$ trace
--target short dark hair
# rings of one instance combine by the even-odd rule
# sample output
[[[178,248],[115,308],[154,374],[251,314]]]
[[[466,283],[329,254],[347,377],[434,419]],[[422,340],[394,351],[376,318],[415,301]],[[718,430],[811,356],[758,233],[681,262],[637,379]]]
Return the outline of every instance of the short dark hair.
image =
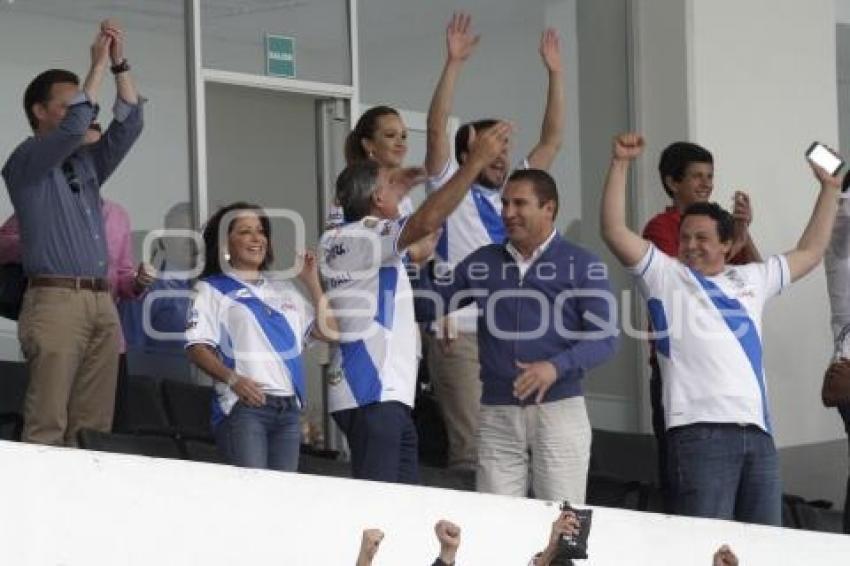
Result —
[[[689,142],[678,141],[668,145],[662,152],[659,159],[658,168],[662,185],[666,193],[673,199],[673,193],[667,185],[665,180],[668,176],[677,182],[682,180],[688,166],[692,163],[708,163],[713,165],[713,157],[710,151],[700,145]]]
[[[715,221],[718,235],[721,242],[730,242],[733,238],[734,225],[732,215],[717,203],[713,202],[698,202],[692,204],[686,208],[681,217],[680,226],[688,216],[707,216]]]
[[[513,182],[526,181],[530,183],[538,200],[540,207],[551,201],[554,201],[553,221],[557,215],[559,207],[559,198],[555,181],[548,172],[540,169],[528,168],[524,169],[517,169],[508,177],[508,182]]]
[[[203,229],[204,253],[205,262],[200,277],[202,278],[223,273],[221,265],[220,232],[222,220],[230,213],[236,211],[247,211],[256,213],[259,218],[267,239],[266,255],[260,266],[261,271],[266,270],[274,259],[271,238],[271,228],[269,219],[263,208],[258,205],[246,202],[235,202],[217,210],[210,218]],[[232,216],[225,232],[229,235],[237,217]]]
[[[51,69],[41,73],[32,80],[25,90],[23,103],[25,112],[30,125],[33,130],[38,129],[39,122],[32,109],[35,104],[46,104],[50,100],[53,85],[59,83],[70,83],[78,86],[80,84],[78,76],[70,71],[59,69]]]
[[[455,157],[458,164],[462,164],[463,160],[462,157],[469,152],[470,130],[473,128],[478,136],[485,130],[497,124],[499,120],[488,118],[466,123],[460,126],[457,131],[455,137]]]
[[[850,168],[845,174],[845,175],[842,182],[842,192],[846,192],[850,186]]]
[[[372,195],[376,187],[380,167],[373,159],[349,164],[338,176],[336,182],[336,201],[343,210],[343,214],[345,222],[355,222],[370,214],[372,202]]]
[[[344,153],[346,164],[350,165],[354,163],[371,159],[362,145],[362,140],[373,138],[378,127],[378,120],[382,117],[389,115],[393,115],[401,118],[399,112],[390,106],[380,105],[369,109],[360,116],[354,128],[347,136],[345,142]]]

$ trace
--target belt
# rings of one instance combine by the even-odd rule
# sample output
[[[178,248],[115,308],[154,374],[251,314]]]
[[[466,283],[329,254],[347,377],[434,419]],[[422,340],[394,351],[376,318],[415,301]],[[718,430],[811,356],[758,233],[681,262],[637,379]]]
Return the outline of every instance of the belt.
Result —
[[[29,277],[29,287],[51,287],[73,289],[81,290],[80,289],[96,291],[108,291],[109,288],[107,280],[102,278],[82,277],[63,277],[41,276]]]
[[[265,397],[265,406],[277,409],[298,409],[297,401],[295,396],[273,396],[267,394]]]

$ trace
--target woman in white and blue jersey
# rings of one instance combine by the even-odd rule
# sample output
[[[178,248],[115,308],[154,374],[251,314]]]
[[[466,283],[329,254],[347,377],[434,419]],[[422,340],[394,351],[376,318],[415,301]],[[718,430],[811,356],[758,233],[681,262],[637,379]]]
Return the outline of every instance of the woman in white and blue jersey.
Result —
[[[311,300],[307,300],[290,281],[272,277],[268,270],[273,260],[269,219],[258,205],[235,203],[216,211],[204,228],[205,264],[197,285],[186,334],[189,359],[215,380],[212,426],[219,449],[228,461],[237,466],[297,471],[300,442],[300,414],[305,403],[306,379],[301,356],[305,344],[310,337],[325,339],[314,324],[314,308],[320,308],[324,299],[318,277],[315,255],[305,252],[302,270],[298,277],[310,294]]]

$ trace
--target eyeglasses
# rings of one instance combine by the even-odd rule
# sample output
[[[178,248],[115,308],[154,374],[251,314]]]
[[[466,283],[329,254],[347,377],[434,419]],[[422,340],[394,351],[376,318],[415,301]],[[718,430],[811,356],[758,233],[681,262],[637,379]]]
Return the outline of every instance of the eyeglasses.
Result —
[[[74,170],[70,160],[66,160],[61,167],[62,171],[71,190],[75,193],[79,193],[81,189],[81,183],[79,178]]]

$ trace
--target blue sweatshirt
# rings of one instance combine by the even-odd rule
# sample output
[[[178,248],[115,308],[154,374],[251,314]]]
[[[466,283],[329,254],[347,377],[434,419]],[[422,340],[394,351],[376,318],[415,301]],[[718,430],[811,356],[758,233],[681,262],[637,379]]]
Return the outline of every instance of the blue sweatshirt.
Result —
[[[415,304],[419,321],[431,321],[447,313],[453,296],[463,297],[452,310],[474,303],[478,305],[478,341],[482,385],[482,403],[489,405],[517,405],[521,402],[513,396],[513,384],[519,373],[516,362],[550,361],[555,367],[559,376],[544,397],[543,403],[582,395],[582,379],[586,370],[604,362],[614,355],[617,347],[616,300],[610,288],[607,267],[596,255],[556,235],[521,280],[519,268],[503,243],[481,247],[466,258],[448,275],[436,276],[423,270],[412,282],[416,291]],[[524,403],[534,403],[532,395]]]

